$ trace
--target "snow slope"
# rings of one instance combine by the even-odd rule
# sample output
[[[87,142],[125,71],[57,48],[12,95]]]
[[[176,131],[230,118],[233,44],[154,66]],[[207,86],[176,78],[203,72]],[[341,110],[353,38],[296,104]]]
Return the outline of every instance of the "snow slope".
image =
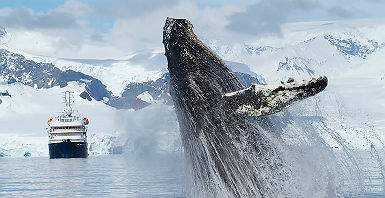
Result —
[[[162,52],[154,50],[143,50],[122,58],[106,60],[78,59],[57,59],[53,61],[53,64],[60,69],[65,70],[71,69],[89,75],[102,81],[115,96],[119,96],[127,85],[132,82],[137,82],[139,83],[159,79],[166,71],[167,61]]]

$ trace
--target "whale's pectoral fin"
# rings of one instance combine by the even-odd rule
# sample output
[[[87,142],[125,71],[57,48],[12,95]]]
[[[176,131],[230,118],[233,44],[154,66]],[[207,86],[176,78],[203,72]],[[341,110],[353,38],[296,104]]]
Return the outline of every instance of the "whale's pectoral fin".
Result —
[[[314,78],[309,81],[304,81],[300,83],[294,81],[294,79],[290,78],[285,82],[273,85],[263,85],[253,84],[250,88],[234,92],[223,94],[223,99],[226,104],[228,110],[235,112],[252,116],[262,116],[272,114],[280,111],[294,102],[314,95],[320,92],[326,88],[328,82],[327,78],[323,76],[324,77]]]

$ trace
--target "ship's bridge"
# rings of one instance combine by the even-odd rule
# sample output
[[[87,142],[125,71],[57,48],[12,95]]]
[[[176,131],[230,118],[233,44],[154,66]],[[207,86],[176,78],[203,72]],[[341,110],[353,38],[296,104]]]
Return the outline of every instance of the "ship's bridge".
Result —
[[[70,116],[57,116],[59,117],[55,117],[50,123],[49,126],[52,127],[70,126],[82,126],[86,125],[86,119],[88,118],[82,119],[80,117],[74,116],[68,117]]]

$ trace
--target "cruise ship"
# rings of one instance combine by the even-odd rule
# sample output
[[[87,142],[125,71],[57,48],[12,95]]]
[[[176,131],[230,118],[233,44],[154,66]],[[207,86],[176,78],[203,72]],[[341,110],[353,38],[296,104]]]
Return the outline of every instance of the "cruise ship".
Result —
[[[50,158],[84,158],[88,157],[87,140],[87,126],[89,122],[87,118],[82,118],[74,114],[71,106],[73,102],[72,92],[66,91],[64,94],[64,101],[65,105],[62,114],[48,120],[48,124],[49,152]]]

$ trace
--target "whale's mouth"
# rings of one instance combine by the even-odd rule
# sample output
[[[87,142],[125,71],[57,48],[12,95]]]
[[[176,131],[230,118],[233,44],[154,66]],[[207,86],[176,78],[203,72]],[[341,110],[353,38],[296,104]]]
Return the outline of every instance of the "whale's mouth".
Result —
[[[222,96],[225,102],[231,111],[252,116],[263,116],[279,112],[293,103],[293,102],[301,100],[314,95],[324,90],[328,83],[328,79],[324,76],[320,76],[320,77],[312,79],[308,81],[297,82],[290,78],[285,82],[281,82],[277,84],[263,85],[254,84],[249,88],[234,92],[227,93]]]

